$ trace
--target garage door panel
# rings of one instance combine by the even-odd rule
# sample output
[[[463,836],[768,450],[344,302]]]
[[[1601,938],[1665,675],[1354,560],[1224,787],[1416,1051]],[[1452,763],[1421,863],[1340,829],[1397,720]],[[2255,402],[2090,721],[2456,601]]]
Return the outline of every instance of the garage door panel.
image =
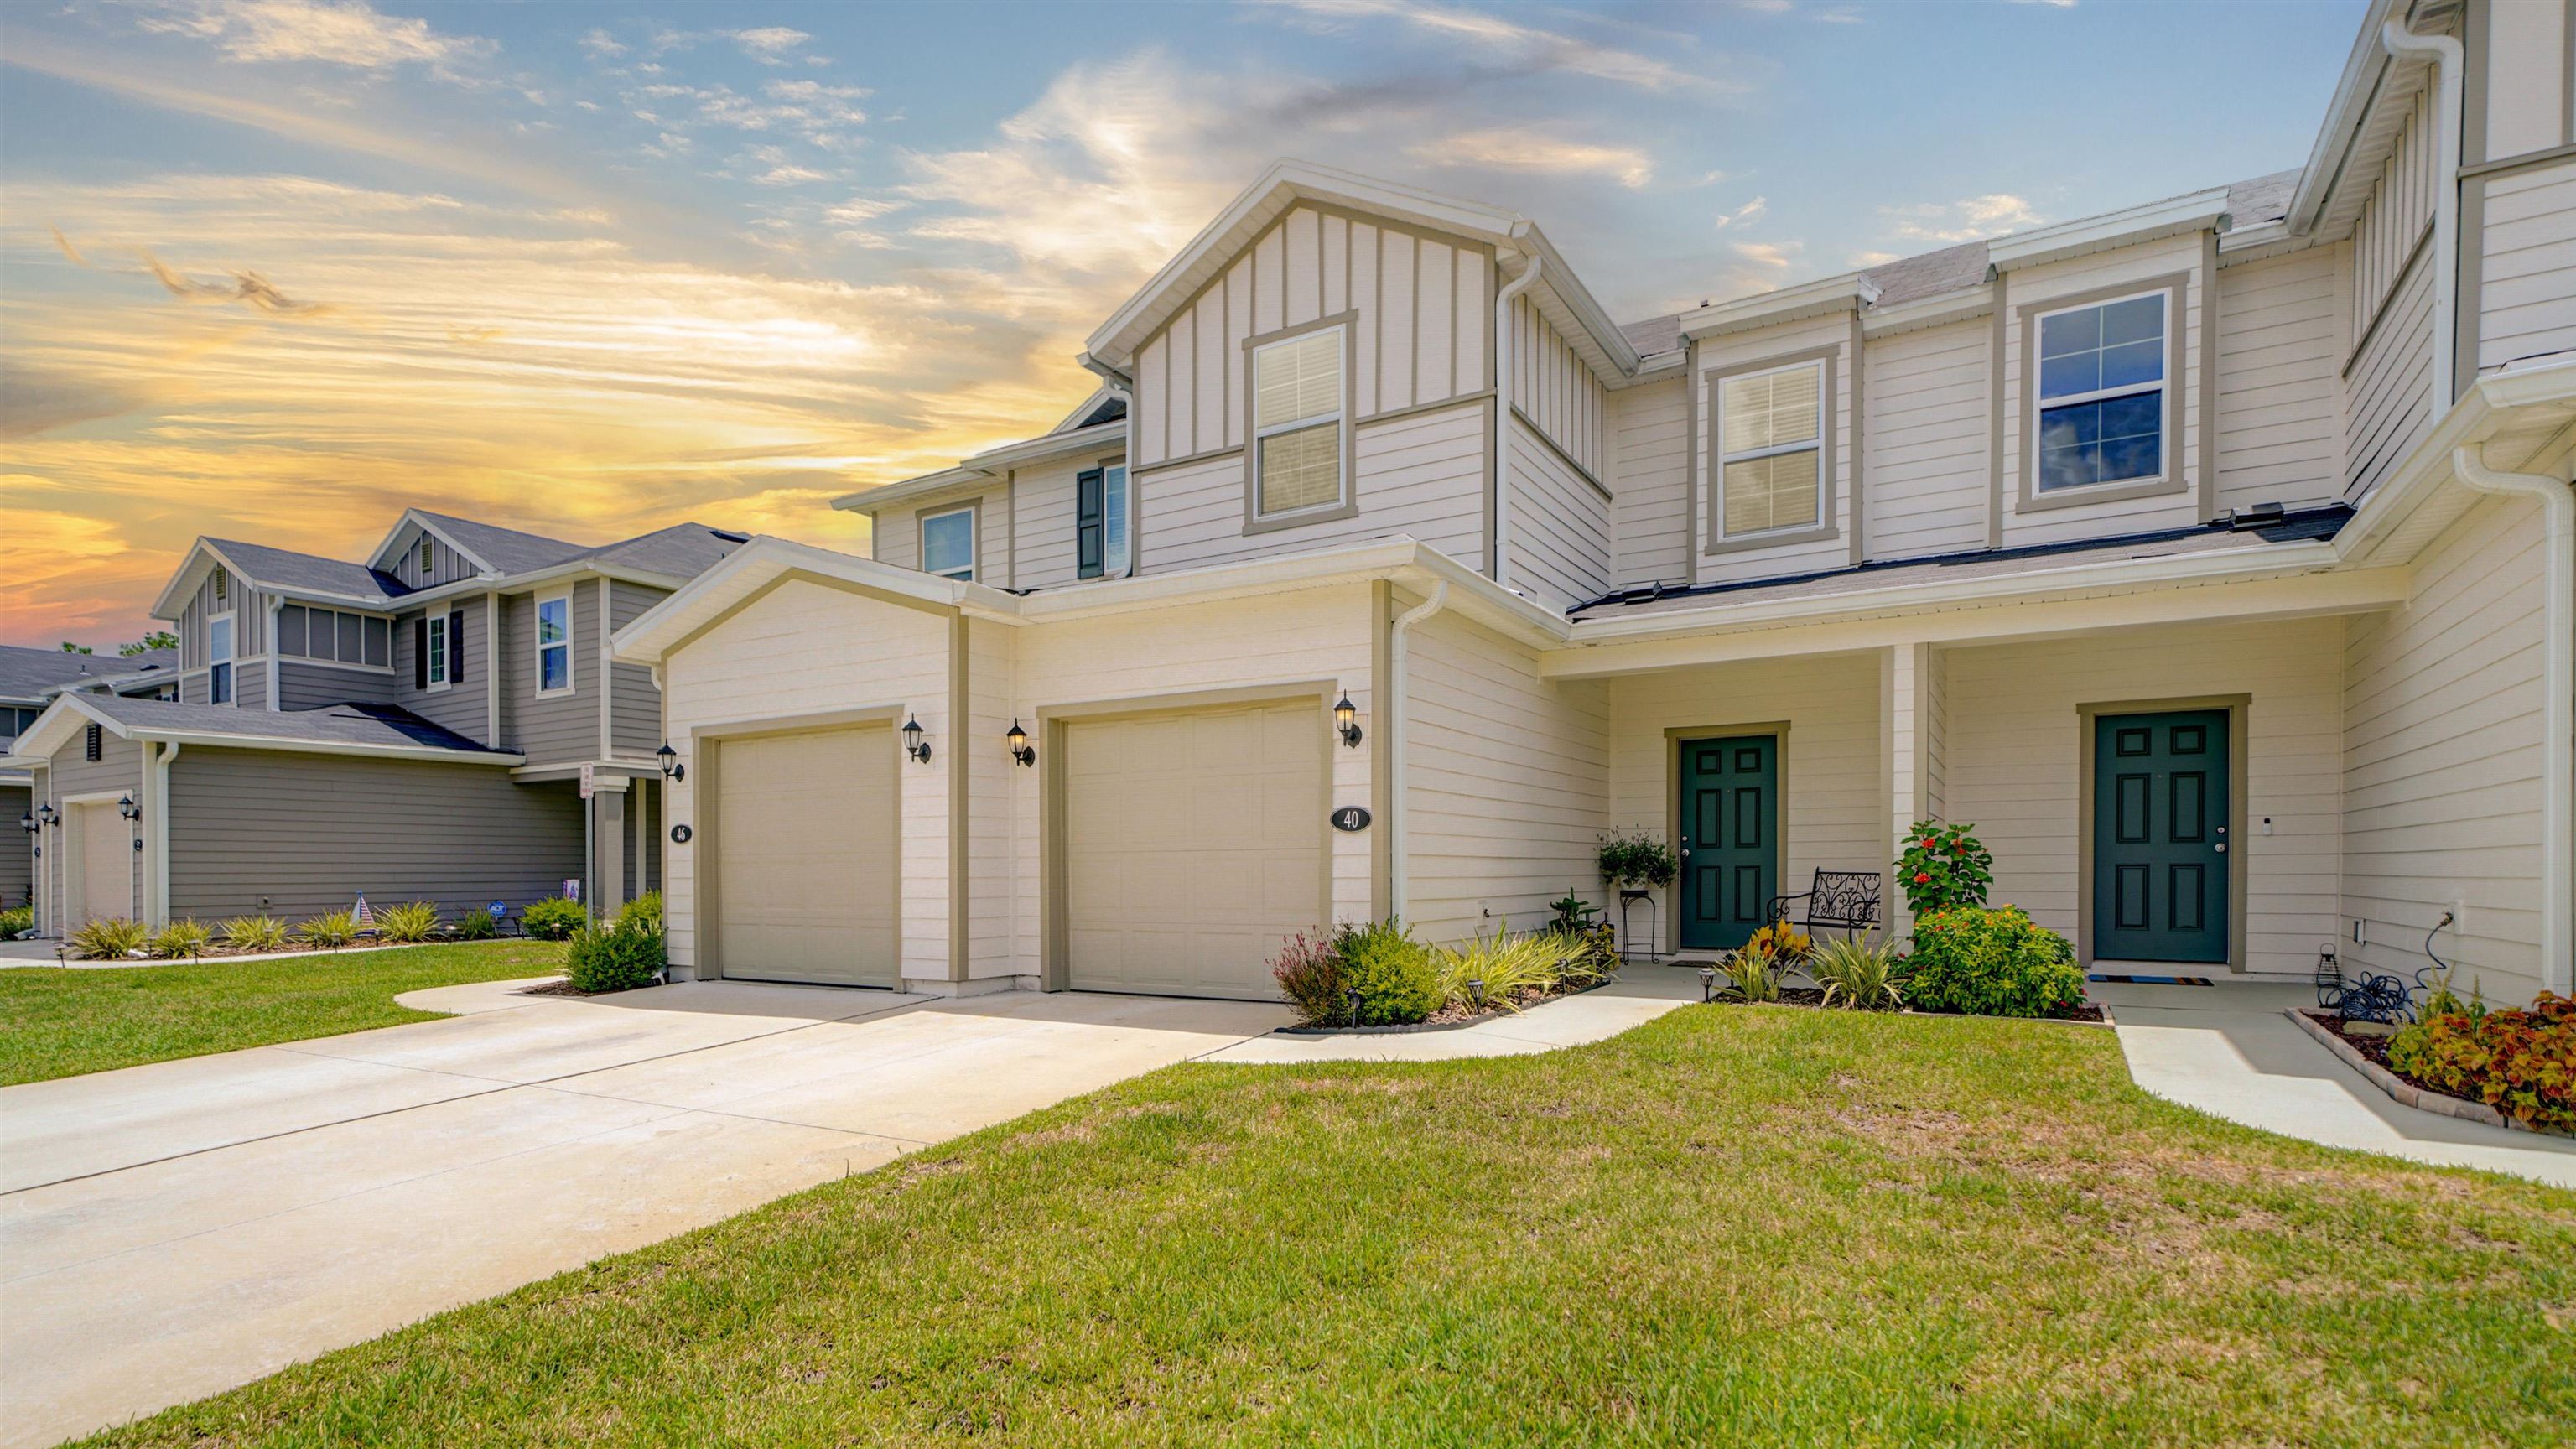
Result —
[[[1324,726],[1314,705],[1302,703],[1234,708],[1119,722],[1077,722],[1067,729],[1067,906],[1070,983],[1081,988],[1272,999],[1278,994],[1266,963],[1282,937],[1315,925],[1323,888]]]
[[[889,986],[897,982],[893,818],[895,795],[894,751],[889,726],[876,726],[729,739],[719,745],[715,836],[719,966],[728,977]]]

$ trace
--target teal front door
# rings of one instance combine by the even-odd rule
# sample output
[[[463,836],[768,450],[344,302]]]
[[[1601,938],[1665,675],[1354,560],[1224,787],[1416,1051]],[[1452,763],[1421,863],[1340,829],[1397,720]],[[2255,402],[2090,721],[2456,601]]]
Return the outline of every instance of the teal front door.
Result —
[[[1778,741],[1772,735],[1682,741],[1678,746],[1680,803],[1678,942],[1683,949],[1730,950],[1743,945],[1751,933],[1767,923],[1767,906],[1778,890]]]
[[[2229,958],[2230,805],[2229,716],[2223,709],[2097,716],[2094,725],[2094,782],[2092,947],[2095,960],[2224,964]]]

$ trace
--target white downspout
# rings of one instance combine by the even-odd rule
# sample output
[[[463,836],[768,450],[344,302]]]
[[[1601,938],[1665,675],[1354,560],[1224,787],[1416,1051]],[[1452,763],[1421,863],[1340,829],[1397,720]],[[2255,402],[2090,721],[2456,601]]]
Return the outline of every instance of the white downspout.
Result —
[[[2417,36],[2392,19],[2382,24],[2382,47],[2393,57],[2432,60],[2437,70],[2434,119],[2438,134],[2435,214],[2432,397],[2428,421],[2441,418],[2459,397],[2456,381],[2458,277],[2458,202],[2462,147],[2462,98],[2463,47],[2450,36]]]
[[[1398,919],[1409,920],[1408,810],[1405,801],[1405,753],[1409,731],[1406,725],[1406,640],[1411,628],[1445,608],[1449,584],[1444,580],[1437,583],[1426,600],[1399,615],[1389,627],[1388,677],[1384,682],[1383,725],[1388,731],[1388,767],[1391,777],[1387,784],[1390,867],[1390,913]]]
[[[2539,499],[2543,510],[2545,534],[2544,662],[2541,950],[2541,982],[2546,989],[2567,993],[2576,959],[2576,485],[2553,476],[2492,470],[2484,463],[2481,448],[2463,447],[2453,452],[2454,471],[2465,485],[2482,493]]]
[[[154,876],[151,911],[152,922],[156,927],[168,924],[170,894],[170,766],[183,747],[175,742],[162,742],[152,754],[151,802],[153,818],[150,823],[153,837],[152,855]]]
[[[1511,523],[1511,470],[1509,445],[1512,403],[1510,380],[1513,372],[1511,304],[1540,277],[1544,257],[1534,252],[1522,272],[1496,293],[1494,328],[1496,365],[1494,454],[1495,460],[1495,550],[1492,575],[1496,582],[1508,588]]]

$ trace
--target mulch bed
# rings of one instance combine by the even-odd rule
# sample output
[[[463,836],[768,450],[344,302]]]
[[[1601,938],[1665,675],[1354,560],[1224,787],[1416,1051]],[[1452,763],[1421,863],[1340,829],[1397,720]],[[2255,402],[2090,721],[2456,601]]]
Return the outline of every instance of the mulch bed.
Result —
[[[587,998],[600,995],[621,994],[618,992],[588,992],[575,986],[566,977],[522,989],[515,994]]]
[[[2389,1060],[2389,1036],[2353,1032],[2346,1028],[2354,1024],[2347,1022],[2337,1013],[2319,1010],[2303,1010],[2301,1014],[2334,1034],[2372,1063],[2420,1089],[2456,1097],[2456,1094],[2423,1082],[2394,1067]]]

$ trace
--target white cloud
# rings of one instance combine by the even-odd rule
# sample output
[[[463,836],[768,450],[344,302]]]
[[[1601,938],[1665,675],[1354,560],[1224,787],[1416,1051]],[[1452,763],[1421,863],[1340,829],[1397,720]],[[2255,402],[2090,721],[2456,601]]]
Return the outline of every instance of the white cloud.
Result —
[[[1603,176],[1631,189],[1646,187],[1654,178],[1653,160],[1637,148],[1556,139],[1518,130],[1500,128],[1458,133],[1412,145],[1405,153],[1412,159],[1435,166],[1462,166],[1553,175]]]
[[[801,47],[812,39],[811,34],[786,27],[765,27],[727,32],[744,53],[765,64],[784,65],[786,54]]]
[[[1817,12],[1812,18],[1821,23],[1843,25],[1857,25],[1863,23],[1863,18],[1854,8],[1847,6],[1839,6]]]
[[[2042,224],[2043,219],[2024,198],[2005,193],[1990,193],[1947,203],[1927,203],[1881,208],[1881,214],[1890,219],[1892,234],[1901,239],[1947,245],[2014,232]]]
[[[1761,243],[1740,242],[1733,245],[1732,251],[1742,262],[1762,273],[1776,274],[1764,285],[1776,285],[1778,273],[1783,273],[1797,263],[1803,246],[1794,242]]]
[[[169,0],[138,22],[147,31],[188,35],[213,42],[228,59],[244,62],[313,61],[371,70],[387,69],[405,63],[436,64],[488,54],[495,48],[488,40],[440,34],[418,18],[385,16],[359,0]]]
[[[1733,211],[1719,214],[1713,224],[1713,229],[1722,231],[1734,226],[1750,223],[1764,214],[1767,209],[1767,197],[1757,196]]]
[[[581,49],[594,59],[613,58],[627,54],[627,47],[616,40],[604,28],[594,28],[582,36],[578,42]]]
[[[1514,66],[1560,70],[1650,92],[1705,91],[1735,92],[1749,89],[1743,83],[1694,72],[1655,56],[1459,6],[1404,0],[1259,0],[1262,4],[1293,11],[1312,22],[1327,24],[1369,20],[1397,21],[1448,43],[1470,45]]]

